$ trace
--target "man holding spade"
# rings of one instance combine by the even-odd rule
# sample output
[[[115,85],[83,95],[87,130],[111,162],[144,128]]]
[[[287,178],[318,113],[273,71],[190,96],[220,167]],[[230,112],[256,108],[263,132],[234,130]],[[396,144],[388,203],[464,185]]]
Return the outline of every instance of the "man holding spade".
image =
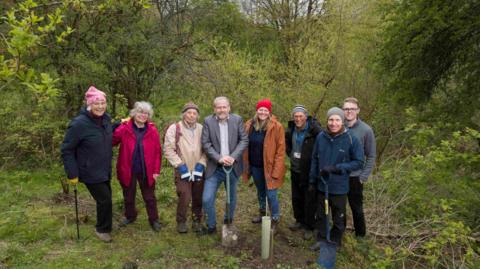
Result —
[[[236,203],[236,188],[242,169],[242,157],[243,151],[248,147],[248,137],[244,130],[244,126],[242,118],[235,114],[230,114],[230,105],[229,100],[225,97],[217,97],[214,101],[214,114],[206,117],[204,121],[201,139],[203,149],[207,157],[207,167],[205,173],[205,182],[202,200],[204,211],[207,216],[206,220],[207,226],[203,228],[200,234],[212,234],[216,233],[216,223],[215,204],[216,194],[220,185],[223,183],[229,187],[229,199],[227,196],[227,201],[229,206],[224,217],[224,224],[232,224]]]
[[[312,157],[311,169],[309,178],[310,188],[318,191],[318,205],[319,227],[318,240],[324,245],[320,247],[320,256],[317,262],[318,264],[328,268],[325,260],[329,258],[321,254],[330,248],[333,255],[333,261],[334,263],[336,249],[341,245],[341,241],[345,230],[345,220],[347,196],[349,189],[349,174],[353,171],[360,169],[363,165],[364,156],[363,149],[358,139],[347,130],[344,125],[344,113],[342,109],[334,107],[327,111],[327,129],[323,131],[317,136]],[[328,218],[331,212],[333,222],[333,227],[329,229]]]

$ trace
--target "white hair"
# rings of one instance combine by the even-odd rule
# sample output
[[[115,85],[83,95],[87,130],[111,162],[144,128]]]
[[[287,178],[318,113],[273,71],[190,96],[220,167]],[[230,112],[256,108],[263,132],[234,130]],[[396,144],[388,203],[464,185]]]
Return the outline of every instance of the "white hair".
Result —
[[[220,97],[216,97],[213,102],[213,106],[216,107],[217,103],[224,101],[227,102],[228,106],[230,106],[230,103],[228,98],[224,96],[218,96]]]
[[[150,120],[153,116],[153,110],[152,106],[149,102],[143,101],[137,101],[139,102],[135,102],[134,107],[130,112],[130,117],[134,118],[136,114],[140,112],[147,113],[148,113],[148,117]]]

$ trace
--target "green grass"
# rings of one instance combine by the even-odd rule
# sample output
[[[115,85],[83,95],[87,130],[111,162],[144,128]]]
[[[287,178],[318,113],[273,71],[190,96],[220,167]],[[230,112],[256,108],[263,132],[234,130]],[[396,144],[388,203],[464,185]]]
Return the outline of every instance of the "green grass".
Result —
[[[300,233],[293,233],[288,230],[287,224],[292,221],[290,207],[290,188],[287,182],[281,190],[281,205],[283,218],[279,228],[279,234],[275,237],[274,256],[273,261],[262,261],[260,257],[260,226],[251,224],[250,219],[257,211],[256,188],[240,182],[235,226],[239,229],[240,241],[236,249],[224,249],[220,243],[220,234],[200,238],[190,231],[183,236],[176,233],[175,213],[176,207],[176,197],[171,168],[165,167],[156,188],[160,220],[167,225],[160,233],[153,232],[149,227],[141,195],[137,195],[138,218],[136,222],[124,228],[118,228],[116,224],[122,217],[123,204],[121,190],[117,181],[112,180],[114,218],[113,243],[105,244],[97,239],[94,232],[95,216],[95,204],[84,185],[79,183],[79,212],[81,241],[76,241],[76,232],[73,193],[62,195],[60,180],[63,176],[63,171],[57,166],[50,169],[41,169],[34,171],[0,171],[0,188],[2,192],[0,199],[0,268],[122,268],[126,263],[134,262],[141,268],[313,268],[317,254],[307,250],[311,242],[304,241]],[[358,243],[347,233],[345,246],[339,253],[338,268],[355,268],[364,263],[368,252],[365,245]],[[217,216],[223,216],[224,190],[220,190],[217,201]]]

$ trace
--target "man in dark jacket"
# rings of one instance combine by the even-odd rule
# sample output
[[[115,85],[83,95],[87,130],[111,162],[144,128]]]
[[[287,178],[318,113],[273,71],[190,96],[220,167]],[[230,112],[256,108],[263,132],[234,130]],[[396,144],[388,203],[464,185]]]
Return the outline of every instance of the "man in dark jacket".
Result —
[[[108,242],[112,241],[110,234],[112,227],[112,215],[111,174],[112,148],[112,127],[110,121],[110,117],[106,112],[106,94],[92,86],[88,90],[85,95],[86,108],[82,108],[81,112],[70,122],[61,147],[61,153],[65,170],[70,184],[76,185],[78,181],[83,182],[96,202],[97,215],[96,232],[97,237],[104,242]]]
[[[322,130],[317,121],[308,116],[308,112],[303,105],[296,105],[292,111],[293,120],[288,122],[288,127],[286,131],[286,152],[290,159],[291,184],[293,213],[296,222],[288,226],[293,231],[305,228],[304,238],[308,240],[313,236],[313,231],[315,227],[316,197],[315,192],[308,192],[308,178],[310,169],[312,152],[316,136]]]
[[[333,221],[333,226],[329,232],[332,240],[340,247],[345,227],[345,219],[347,196],[349,189],[349,176],[351,172],[362,168],[364,157],[363,149],[358,139],[347,130],[344,125],[344,113],[342,109],[335,107],[327,111],[327,130],[322,132],[317,136],[313,152],[309,180],[310,185],[309,189],[318,190],[318,205],[319,227],[318,240],[325,240],[327,232],[326,230],[325,199],[325,193],[328,185],[328,202]]]

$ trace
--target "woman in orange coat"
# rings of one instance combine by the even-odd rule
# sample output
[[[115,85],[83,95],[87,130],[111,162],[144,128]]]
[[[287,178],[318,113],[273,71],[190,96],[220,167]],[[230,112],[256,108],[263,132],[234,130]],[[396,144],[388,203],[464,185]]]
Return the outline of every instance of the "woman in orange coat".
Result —
[[[243,179],[246,183],[251,175],[252,176],[257,189],[260,216],[255,216],[252,220],[253,223],[261,223],[261,217],[266,213],[266,198],[268,198],[268,203],[271,210],[272,222],[274,227],[278,223],[280,215],[280,208],[278,198],[278,190],[283,184],[286,170],[285,165],[285,134],[284,127],[276,119],[272,114],[271,102],[267,99],[263,99],[257,103],[255,116],[246,122],[245,129],[249,137],[249,141],[248,150],[245,151],[243,156],[244,162],[244,168]]]

